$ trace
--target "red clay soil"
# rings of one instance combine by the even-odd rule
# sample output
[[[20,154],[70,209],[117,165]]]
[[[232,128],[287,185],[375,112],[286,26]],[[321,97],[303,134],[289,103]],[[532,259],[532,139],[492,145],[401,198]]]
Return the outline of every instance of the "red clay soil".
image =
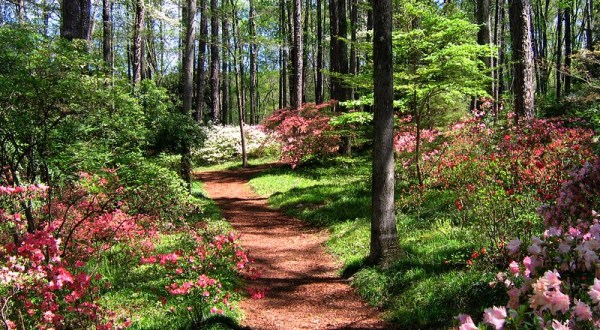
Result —
[[[328,234],[322,230],[312,228],[295,219],[269,208],[266,199],[255,194],[248,186],[248,180],[269,166],[262,166],[234,171],[220,171],[197,173],[197,178],[204,182],[208,196],[216,202],[221,209],[223,215],[241,236],[241,243],[250,254],[261,271],[261,277],[249,284],[255,288],[266,288],[264,299],[245,299],[239,304],[245,315],[243,326],[252,329],[387,329],[394,328],[380,319],[378,312],[361,301],[348,282],[337,274],[340,265],[333,260],[323,248]]]

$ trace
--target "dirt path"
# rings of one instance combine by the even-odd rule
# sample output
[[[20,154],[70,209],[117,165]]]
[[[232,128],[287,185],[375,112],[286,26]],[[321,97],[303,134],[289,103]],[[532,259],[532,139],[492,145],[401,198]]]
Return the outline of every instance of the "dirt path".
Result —
[[[241,235],[241,241],[261,270],[261,276],[251,286],[268,288],[264,299],[247,299],[239,303],[245,314],[243,325],[252,329],[388,329],[392,327],[379,319],[377,311],[363,303],[348,285],[348,281],[339,277],[335,272],[339,267],[325,251],[323,245],[327,238],[326,233],[306,226],[301,222],[268,208],[266,199],[253,193],[246,182],[268,166],[240,170],[197,173],[196,177],[204,182],[209,197],[216,201],[225,217]]]

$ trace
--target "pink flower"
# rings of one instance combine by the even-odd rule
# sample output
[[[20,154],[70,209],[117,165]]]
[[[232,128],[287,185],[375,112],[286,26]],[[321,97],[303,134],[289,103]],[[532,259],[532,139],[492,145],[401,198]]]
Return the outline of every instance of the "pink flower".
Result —
[[[509,269],[512,274],[514,275],[518,275],[520,271],[519,266],[515,261],[512,261],[509,265]]]
[[[555,330],[568,330],[572,329],[568,326],[568,321],[564,322],[566,323],[561,323],[557,320],[553,320],[552,323],[552,329]]]
[[[600,302],[600,280],[596,278],[594,279],[594,283],[589,289],[588,294],[594,303],[596,303],[596,304]]]
[[[52,311],[47,311],[45,312],[43,317],[45,322],[50,323],[52,322],[55,315],[54,314]]]
[[[474,323],[470,316],[465,314],[459,314],[458,317],[457,317],[460,323],[459,330],[477,330],[478,328]]]
[[[530,277],[530,273],[531,274],[534,267],[533,267],[531,258],[528,256],[527,256],[523,259],[523,263],[525,267],[525,275],[526,277]]]
[[[6,325],[7,325],[9,330],[15,329],[17,328],[15,323],[10,320],[6,320]]]
[[[572,309],[575,315],[577,320],[581,321],[585,321],[592,320],[593,315],[592,314],[591,308],[586,304],[578,299],[575,299],[575,305]]]
[[[512,255],[516,254],[519,250],[521,243],[521,241],[517,238],[518,239],[514,239],[508,242],[506,246],[507,249],[509,254]]]
[[[557,237],[561,235],[561,231],[559,228],[555,227],[550,227],[544,232],[544,236],[545,238],[552,237]]]
[[[560,274],[555,270],[553,271],[547,271],[540,279],[544,284],[546,286],[549,288],[554,288],[559,289],[561,282],[560,278]]]
[[[541,248],[542,241],[537,237],[533,237],[532,240],[532,245],[529,246],[527,250],[530,254],[534,255],[538,255],[542,253],[542,246]]]
[[[155,256],[151,256],[149,257],[142,257],[140,260],[140,264],[150,264],[155,263],[157,262],[157,258]]]
[[[493,306],[495,307],[484,309],[484,323],[494,326],[496,330],[504,329],[503,328],[507,315],[505,307],[499,307]]]
[[[547,309],[551,311],[552,314],[556,314],[559,310],[564,314],[569,310],[570,300],[569,296],[560,291],[560,285],[561,283],[558,272],[554,271],[547,271],[544,276],[538,279],[532,286],[533,292],[529,300],[531,309],[539,309],[542,311]]]

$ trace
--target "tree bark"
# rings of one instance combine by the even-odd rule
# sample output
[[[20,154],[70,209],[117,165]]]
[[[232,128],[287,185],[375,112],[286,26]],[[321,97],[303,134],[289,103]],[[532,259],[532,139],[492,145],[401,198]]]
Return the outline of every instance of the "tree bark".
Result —
[[[490,41],[489,12],[489,0],[477,0],[477,24],[479,25],[479,29],[477,37],[478,44],[483,45],[489,45]],[[487,56],[481,59],[483,60],[487,67],[490,67],[490,58]]]
[[[346,0],[330,0],[330,33],[331,37],[330,44],[330,69],[331,73],[348,74],[348,51],[346,43],[343,39],[347,39],[346,5]],[[347,88],[343,86],[342,80],[336,77],[332,77],[330,90],[331,98],[340,101],[344,101],[348,99],[348,93]]]
[[[308,67],[309,61],[309,49],[310,45],[308,32],[309,33],[310,18],[311,0],[305,0],[305,13],[303,27],[302,31],[303,37],[303,42],[302,81],[302,97],[301,104],[306,102],[306,89],[308,78],[307,80],[307,75],[309,71]]]
[[[374,264],[389,265],[393,258],[397,256],[399,249],[394,208],[394,187],[395,183],[394,174],[393,127],[393,82],[392,37],[392,0],[379,0],[373,1],[374,21],[374,33],[373,48],[374,70],[374,133],[372,199],[371,239],[369,261]]]
[[[219,31],[218,0],[211,0],[211,45],[210,49],[211,55],[211,64],[210,62],[211,70],[211,118],[214,123],[220,123],[220,107],[219,100],[220,102],[219,83],[219,50],[218,46],[219,40]]]
[[[194,65],[195,43],[194,44],[195,35],[196,0],[186,0],[186,10],[185,12],[187,17],[183,17],[184,23],[183,25],[185,34],[183,59],[182,68],[183,77],[182,86],[183,114],[187,116],[192,114],[191,113],[193,98],[193,71]]]
[[[529,0],[509,0],[509,9],[510,29],[513,49],[514,69],[514,98],[515,120],[517,124],[520,118],[533,118],[534,114],[534,94],[535,88],[534,77],[533,56],[530,29],[531,20],[530,17],[530,5]]]
[[[287,47],[285,46],[287,38],[286,21],[286,11],[285,0],[280,0],[279,4],[280,16],[279,26],[280,38],[282,44],[279,49],[280,55],[280,70],[279,93],[279,109],[284,108],[288,106],[288,101],[287,92],[288,88],[287,84],[288,80],[287,69]]]
[[[112,4],[111,0],[103,0],[103,59],[105,63],[109,69],[109,73],[113,72],[114,63],[113,62],[112,39]]]
[[[232,14],[233,19],[232,28],[234,48],[233,65],[235,73],[235,79],[238,113],[238,122],[240,129],[242,153],[242,167],[247,167],[248,165],[247,161],[246,144],[244,130],[245,104],[245,99],[242,91],[244,90],[243,81],[243,66],[241,62],[241,57],[242,53],[240,43],[239,29],[237,25],[237,14],[233,0],[231,0]],[[240,61],[238,68],[238,57]]]
[[[294,42],[293,50],[294,54],[293,58],[294,76],[294,84],[292,94],[292,103],[291,105],[293,109],[299,109],[302,104],[302,83],[303,53],[302,30],[302,7],[301,9],[302,1],[300,0],[294,0],[293,4]]]
[[[316,73],[315,98],[316,104],[320,104],[324,102],[323,74],[323,60],[324,62],[323,53],[323,31],[322,4],[322,0],[316,0],[317,30],[317,50]]]
[[[182,17],[185,34],[184,45],[184,49],[182,71],[183,81],[182,94],[183,104],[182,111],[183,115],[187,117],[191,116],[191,112],[193,99],[193,78],[195,38],[195,27],[196,5],[196,0],[186,0],[186,16]],[[189,189],[191,189],[191,155],[190,146],[185,140],[182,147],[181,168],[181,174],[182,178],[187,184]]]
[[[249,0],[249,32],[250,42],[249,47],[250,83],[249,90],[250,96],[250,126],[256,123],[257,102],[256,93],[257,85],[256,87],[257,79],[256,81],[257,69],[256,63],[257,53],[257,49],[255,39],[256,35],[256,27],[254,18],[255,14],[254,2],[253,0]]]
[[[350,74],[354,75],[358,75],[358,61],[356,48],[357,38],[358,11],[358,0],[351,0],[350,6],[351,6],[350,14],[351,34],[351,40],[350,57],[349,68]],[[353,87],[350,91],[350,99],[353,100],[357,98],[357,95],[355,95],[355,90]]]
[[[571,63],[572,45],[571,22],[571,16],[572,10],[569,4],[564,11],[564,17],[565,21],[564,24],[565,31],[564,29],[565,38],[564,42],[565,48],[565,55],[564,78],[564,91],[565,95],[569,94],[571,90],[571,77],[570,73]]]
[[[228,97],[229,91],[229,63],[228,59],[229,45],[229,20],[226,15],[223,15],[222,22],[222,56],[221,60],[222,64],[222,75],[221,80],[222,100],[221,113],[222,123],[228,124],[228,120],[229,112],[231,111]],[[223,9],[225,9],[225,2],[222,2]]]
[[[133,84],[136,85],[141,81],[142,69],[142,60],[143,56],[142,41],[142,35],[144,26],[145,14],[145,9],[144,0],[134,0],[135,12],[134,37],[132,48],[133,46],[133,69],[132,67],[133,74],[132,76]]]
[[[68,40],[79,39],[89,40],[90,27],[91,21],[90,22],[91,0],[63,0],[61,8],[62,19],[60,31],[60,36]],[[22,12],[23,5],[19,5],[19,21],[22,22],[23,18],[23,10]]]
[[[563,27],[562,29],[563,20],[562,9],[559,8],[557,18],[557,36],[556,59],[556,101],[559,102],[562,97],[562,60],[562,35]]]
[[[594,18],[593,5],[593,0],[587,0],[587,9],[585,17],[586,25],[586,32],[585,30],[586,38],[586,49],[592,51],[594,50],[594,46],[593,44],[594,40],[593,36],[594,26],[594,21],[593,16]]]
[[[207,14],[208,16],[207,0],[200,0],[200,16],[201,14],[199,32],[199,45],[197,65],[197,89],[196,93],[197,97],[195,116],[196,122],[202,122],[204,114],[205,76],[205,70],[206,47],[208,35],[208,23]]]

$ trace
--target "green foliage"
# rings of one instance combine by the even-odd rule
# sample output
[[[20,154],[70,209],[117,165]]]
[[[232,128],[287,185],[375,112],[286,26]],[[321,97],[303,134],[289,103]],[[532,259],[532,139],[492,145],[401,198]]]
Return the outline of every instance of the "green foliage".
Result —
[[[438,8],[415,2],[407,2],[402,5],[399,17],[402,23],[402,27],[393,32],[393,49],[395,57],[394,72],[394,88],[400,96],[401,107],[411,107],[410,102],[417,102],[419,107],[423,107],[432,97],[437,96],[447,101],[467,95],[486,95],[483,85],[486,80],[483,63],[479,58],[487,55],[491,52],[489,47],[478,45],[474,37],[480,27],[469,22],[460,16],[447,16],[441,15]]]
[[[34,181],[42,176],[44,180],[81,170],[93,170],[126,162],[133,155],[141,151],[145,143],[146,132],[142,110],[134,98],[129,95],[127,85],[119,81],[114,81],[94,69],[101,66],[87,52],[84,43],[49,40],[27,29],[19,29],[3,26],[0,30],[0,84],[0,147],[3,151],[1,163],[27,175],[27,181]]]

